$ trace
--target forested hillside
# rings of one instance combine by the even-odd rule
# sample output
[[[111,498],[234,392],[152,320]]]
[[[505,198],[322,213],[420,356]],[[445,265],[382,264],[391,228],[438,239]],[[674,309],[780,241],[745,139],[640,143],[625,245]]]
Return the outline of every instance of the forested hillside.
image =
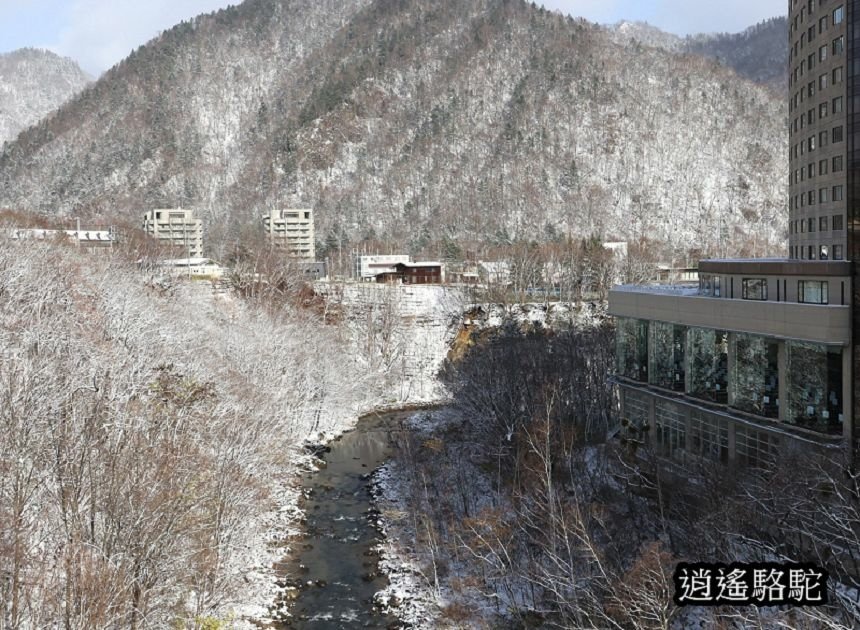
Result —
[[[686,52],[714,59],[752,81],[769,86],[785,96],[787,85],[788,46],[787,41],[788,26],[786,18],[781,16],[766,20],[738,33],[713,33],[682,37],[667,33],[647,23],[622,21],[610,27],[616,39],[621,42],[634,42],[678,53]]]
[[[0,145],[15,138],[20,131],[37,122],[46,115],[57,108],[83,89],[92,79],[71,59],[60,57],[46,50],[22,49],[10,53],[0,54]]]
[[[346,247],[371,238],[415,251],[446,237],[477,244],[562,235],[658,240],[676,252],[693,246],[710,253],[779,253],[784,235],[786,155],[785,110],[781,98],[707,59],[630,44],[620,46],[606,29],[538,9],[520,0],[433,1],[429,0],[248,0],[241,5],[176,26],[130,56],[61,111],[23,135],[0,155],[0,207],[95,217],[136,219],[147,207],[171,205],[196,206],[204,216],[212,256],[224,254],[267,207],[298,204],[317,208],[317,233],[322,245]]]
[[[265,581],[254,577],[282,553],[278,548],[296,498],[286,495],[304,439],[348,427],[371,394],[361,374],[373,374],[333,328],[292,307],[268,310],[262,302],[214,295],[209,282],[166,283],[118,257],[90,257],[71,247],[3,241],[0,245],[0,571],[0,628],[202,628],[209,616],[224,616],[241,606],[266,604],[270,594],[255,592]]]

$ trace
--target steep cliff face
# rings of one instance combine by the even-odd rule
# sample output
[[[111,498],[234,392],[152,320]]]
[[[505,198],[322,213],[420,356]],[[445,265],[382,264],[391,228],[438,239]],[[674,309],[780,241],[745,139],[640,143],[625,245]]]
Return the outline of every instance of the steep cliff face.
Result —
[[[784,233],[785,111],[780,97],[701,57],[616,42],[606,29],[554,15],[519,0],[351,0],[248,0],[241,5],[179,25],[133,54],[55,115],[25,133],[0,155],[0,206],[91,216],[135,216],[155,205],[196,206],[202,213],[213,255],[247,231],[260,213],[273,205],[298,204],[316,207],[318,238],[358,239],[369,233],[401,243],[441,236],[482,241],[501,236],[539,238],[548,233],[659,238],[674,247],[711,246],[722,236],[757,244],[760,253],[778,248]]]
[[[15,138],[20,132],[57,108],[83,89],[92,79],[71,59],[60,57],[45,50],[22,49],[10,53],[0,54],[0,145]]]

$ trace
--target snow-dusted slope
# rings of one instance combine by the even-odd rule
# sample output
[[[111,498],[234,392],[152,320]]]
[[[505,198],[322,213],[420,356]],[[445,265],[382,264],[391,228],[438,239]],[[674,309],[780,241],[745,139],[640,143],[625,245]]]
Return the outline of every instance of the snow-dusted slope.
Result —
[[[345,250],[369,233],[384,241],[404,244],[443,240],[489,242],[499,233],[529,241],[553,234],[659,240],[680,251],[690,247],[715,248],[722,232],[740,247],[746,241],[758,243],[758,253],[778,254],[785,235],[787,154],[784,99],[709,59],[652,48],[619,45],[604,28],[544,11],[522,0],[349,0],[247,0],[238,6],[180,24],[133,53],[42,127],[25,132],[0,155],[0,206],[88,216],[120,215],[136,221],[142,209],[168,204],[200,207],[206,226],[207,247],[216,258],[234,247],[236,235],[272,206],[315,207],[319,241],[331,239]]]
[[[15,138],[20,131],[39,121],[43,117],[60,106],[84,88],[92,79],[72,60],[47,51],[28,48],[0,55],[0,145]]]

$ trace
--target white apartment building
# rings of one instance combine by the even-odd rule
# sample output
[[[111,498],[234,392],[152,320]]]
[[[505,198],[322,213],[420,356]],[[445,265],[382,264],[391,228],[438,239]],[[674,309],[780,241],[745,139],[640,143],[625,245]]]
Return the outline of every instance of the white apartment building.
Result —
[[[202,221],[196,218],[193,210],[175,209],[156,209],[145,213],[143,221],[143,228],[146,233],[164,244],[176,247],[188,258],[197,258],[202,256],[203,250],[203,238]]]
[[[313,211],[309,209],[278,209],[262,217],[263,225],[267,235],[273,245],[286,251],[291,255],[306,260],[315,260],[315,245]]]

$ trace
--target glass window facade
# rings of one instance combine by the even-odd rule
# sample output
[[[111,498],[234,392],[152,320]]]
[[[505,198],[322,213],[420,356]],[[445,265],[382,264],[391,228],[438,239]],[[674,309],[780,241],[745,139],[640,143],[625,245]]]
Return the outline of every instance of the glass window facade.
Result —
[[[731,351],[734,358],[734,364],[730,376],[733,395],[729,404],[742,411],[769,418],[779,418],[779,403],[778,344],[776,340],[745,334],[735,334],[733,340]]]
[[[720,331],[698,328],[690,328],[688,333],[689,375],[689,385],[687,393],[695,397],[708,401],[723,404],[728,403],[728,334],[724,331]]]
[[[620,376],[643,382],[648,382],[648,321],[628,318],[617,318],[616,349],[617,371]]]
[[[779,421],[817,432],[838,435],[843,432],[843,347],[797,341],[779,340],[763,336],[619,317],[616,343],[618,374],[626,378],[683,394],[688,397],[760,417]],[[690,448],[697,454],[706,449],[710,452],[722,452],[722,438],[704,436],[702,428],[686,437],[683,430],[666,420],[666,410],[658,438],[669,452],[682,447],[686,438],[691,439]],[[643,394],[641,400],[632,396],[626,399],[626,415],[632,424],[644,423],[648,416],[649,395]],[[820,286],[802,287],[810,300],[813,294],[824,300],[822,281],[798,281],[816,283]],[[751,450],[750,459],[758,459]],[[785,372],[780,374],[781,364]]]
[[[649,371],[649,383],[656,386],[677,391],[685,391],[685,369],[686,327],[660,322],[650,322],[651,347]]]
[[[786,417],[787,422],[822,432],[835,433],[842,433],[842,403],[843,399],[842,378],[842,355],[841,348],[802,342],[786,342],[788,365],[788,407]]]

